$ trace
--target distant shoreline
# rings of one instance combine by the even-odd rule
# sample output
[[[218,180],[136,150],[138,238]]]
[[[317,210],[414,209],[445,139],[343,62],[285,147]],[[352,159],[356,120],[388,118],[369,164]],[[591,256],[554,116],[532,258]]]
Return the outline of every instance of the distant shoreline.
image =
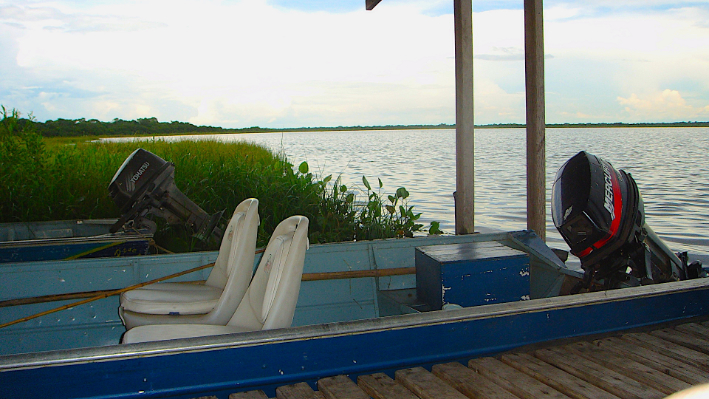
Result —
[[[45,137],[130,137],[219,134],[279,133],[296,132],[396,130],[429,129],[455,129],[455,124],[420,125],[345,126],[321,127],[272,128],[255,126],[244,128],[226,128],[210,126],[197,126],[190,123],[174,121],[170,122],[160,122],[155,118],[140,118],[136,120],[125,120],[115,119],[111,122],[104,122],[93,119],[87,120],[83,118],[74,120],[60,119],[55,121],[33,122],[38,133]],[[674,122],[652,123],[577,123],[547,124],[546,128],[650,128],[654,127],[667,128],[709,127],[709,121],[704,122]],[[474,129],[488,129],[525,128],[525,124],[510,123],[498,124],[476,125]],[[30,121],[20,119],[21,125]]]
[[[289,128],[278,129],[276,128],[266,128],[224,129],[225,131],[230,130],[235,130],[245,133],[289,132],[324,131],[347,131],[370,130],[399,130],[422,129],[454,129],[456,124],[440,124],[438,125],[395,125],[373,126],[349,126],[327,127],[311,127]],[[546,128],[619,128],[658,127],[662,128],[673,127],[709,127],[709,121],[705,122],[672,122],[650,123],[580,123],[546,124]],[[475,125],[475,129],[521,128],[526,128],[526,124],[518,124],[511,123],[507,124],[497,124]]]
[[[626,123],[619,122],[615,123],[580,123],[546,124],[546,128],[603,128],[632,127],[660,127],[664,128],[669,127],[709,127],[709,122],[671,122],[649,123]],[[474,126],[477,128],[500,128],[509,127],[526,128],[525,124],[495,124],[491,125]]]

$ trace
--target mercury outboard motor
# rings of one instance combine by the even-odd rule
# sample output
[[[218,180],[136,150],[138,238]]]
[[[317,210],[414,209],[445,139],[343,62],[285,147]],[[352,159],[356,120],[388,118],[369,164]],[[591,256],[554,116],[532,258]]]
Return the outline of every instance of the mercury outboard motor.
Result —
[[[551,205],[554,224],[571,249],[571,253],[579,257],[585,273],[583,282],[572,291],[578,292],[601,282],[606,289],[682,280],[697,277],[702,271],[700,261],[688,266],[686,253],[676,255],[668,248],[645,222],[644,205],[637,186],[631,175],[621,170],[616,171],[607,161],[582,151],[563,164],[555,177]]]
[[[166,161],[154,154],[143,149],[136,149],[124,162],[114,176],[109,186],[110,195],[119,208],[122,216],[111,228],[111,232],[117,231],[127,223],[131,223],[136,226],[154,223],[143,218],[150,214],[166,219],[171,224],[186,223],[194,232],[194,236],[206,242],[210,237],[219,242],[224,234],[217,226],[223,211],[210,216],[177,188],[174,181],[174,164]]]

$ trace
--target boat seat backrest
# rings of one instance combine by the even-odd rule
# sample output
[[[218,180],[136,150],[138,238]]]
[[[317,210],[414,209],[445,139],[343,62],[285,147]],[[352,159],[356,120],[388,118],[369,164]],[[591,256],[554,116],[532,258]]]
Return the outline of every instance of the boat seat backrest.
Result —
[[[307,231],[308,227],[308,219],[302,216],[295,216],[285,220],[276,228],[262,257],[253,279],[239,307],[228,324],[255,330],[287,327],[291,325],[299,291],[303,268],[305,252],[308,247]]]
[[[245,240],[246,236],[253,233],[248,228],[247,216],[256,218],[255,226],[258,226],[258,214],[257,210],[258,204],[258,200],[254,199],[247,199],[239,204],[235,210],[228,224],[221,242],[217,258],[207,281],[206,284],[214,287],[223,288],[237,263],[233,255],[238,249],[234,248],[234,243],[238,243],[240,239]],[[250,209],[253,215],[246,215]]]
[[[250,310],[253,314],[256,320],[263,324],[267,316],[268,309],[265,304],[267,287],[270,285],[272,290],[278,287],[273,287],[277,282],[282,274],[284,264],[287,256],[282,256],[289,251],[289,247],[292,242],[292,235],[281,235],[270,242],[268,249],[263,256],[245,299],[248,303]]]
[[[255,252],[259,221],[258,210],[258,199],[249,199],[244,201],[237,207],[224,235],[217,260],[213,269],[205,284],[223,289],[221,296],[208,318],[212,323],[224,325],[234,313],[247,290],[252,277],[255,257]]]
[[[209,276],[210,283],[206,284],[213,286],[221,286],[225,285],[228,278],[228,269],[229,257],[237,227],[243,224],[244,212],[240,212],[238,213],[234,213],[228,225],[221,242],[217,258]]]

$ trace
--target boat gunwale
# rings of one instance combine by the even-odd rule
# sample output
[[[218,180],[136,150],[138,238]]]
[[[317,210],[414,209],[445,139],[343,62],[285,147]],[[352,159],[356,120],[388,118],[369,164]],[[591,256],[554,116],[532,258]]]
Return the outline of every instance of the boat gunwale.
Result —
[[[504,232],[479,233],[462,236],[451,235],[431,236],[425,236],[409,238],[391,238],[371,240],[352,241],[312,244],[306,255],[306,263],[308,254],[313,252],[315,248],[325,253],[342,251],[342,247],[361,247],[382,249],[395,248],[404,243],[411,243],[414,239],[418,242],[433,241],[443,241],[447,244],[454,244],[460,242],[475,242],[483,240],[501,241],[510,239],[512,234],[523,233],[527,230],[518,230],[520,231]],[[185,253],[155,254],[141,256],[139,261],[147,263],[154,262],[164,263],[165,260],[180,259],[217,259],[218,250]],[[8,262],[0,264],[2,268],[54,266],[55,263],[62,264],[62,260],[42,260],[44,261],[20,262]],[[99,258],[105,267],[121,267],[127,263],[131,264],[139,260],[122,257]],[[95,263],[98,259],[74,259],[75,265],[80,266],[84,263]],[[434,245],[439,244],[416,244],[413,246]],[[12,243],[19,243],[24,241],[5,241]],[[39,239],[40,242],[48,239]]]
[[[340,336],[374,333],[385,331],[463,322],[523,314],[565,309],[674,294],[705,289],[709,289],[709,278],[698,279],[622,289],[498,304],[492,304],[460,309],[381,317],[377,318],[294,327],[290,328],[163,341],[149,342],[125,345],[117,345],[0,356],[0,372],[77,364],[123,360],[197,352],[203,352],[288,342],[330,338]]]
[[[152,233],[129,232],[125,233],[109,233],[100,235],[84,237],[51,238],[43,239],[36,239],[12,241],[4,241],[0,242],[0,248],[38,247],[49,246],[79,244],[86,244],[96,242],[118,242],[143,241],[154,238]],[[10,263],[22,263],[20,262],[7,262]],[[51,262],[56,260],[46,260]]]

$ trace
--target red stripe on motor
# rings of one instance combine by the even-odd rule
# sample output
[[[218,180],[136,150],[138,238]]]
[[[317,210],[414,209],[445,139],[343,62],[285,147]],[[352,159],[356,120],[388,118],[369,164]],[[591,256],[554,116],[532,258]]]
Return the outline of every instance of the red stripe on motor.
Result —
[[[609,234],[605,237],[579,253],[575,256],[584,257],[591,253],[595,247],[595,249],[599,249],[609,241],[614,236],[618,233],[622,214],[622,197],[620,188],[620,184],[618,180],[616,171],[609,165],[607,165],[611,173],[612,186],[614,199],[614,218],[610,227]]]
[[[612,182],[614,199],[614,218],[612,222],[608,236],[601,240],[592,245],[597,249],[600,248],[608,242],[612,237],[618,233],[621,219],[622,209],[622,198],[620,190],[620,186],[615,172],[611,167],[611,169],[614,173],[611,174],[611,178]]]
[[[576,255],[578,257],[584,257],[591,253],[593,249],[592,247],[589,247],[587,248],[581,252],[577,254],[573,254]]]

